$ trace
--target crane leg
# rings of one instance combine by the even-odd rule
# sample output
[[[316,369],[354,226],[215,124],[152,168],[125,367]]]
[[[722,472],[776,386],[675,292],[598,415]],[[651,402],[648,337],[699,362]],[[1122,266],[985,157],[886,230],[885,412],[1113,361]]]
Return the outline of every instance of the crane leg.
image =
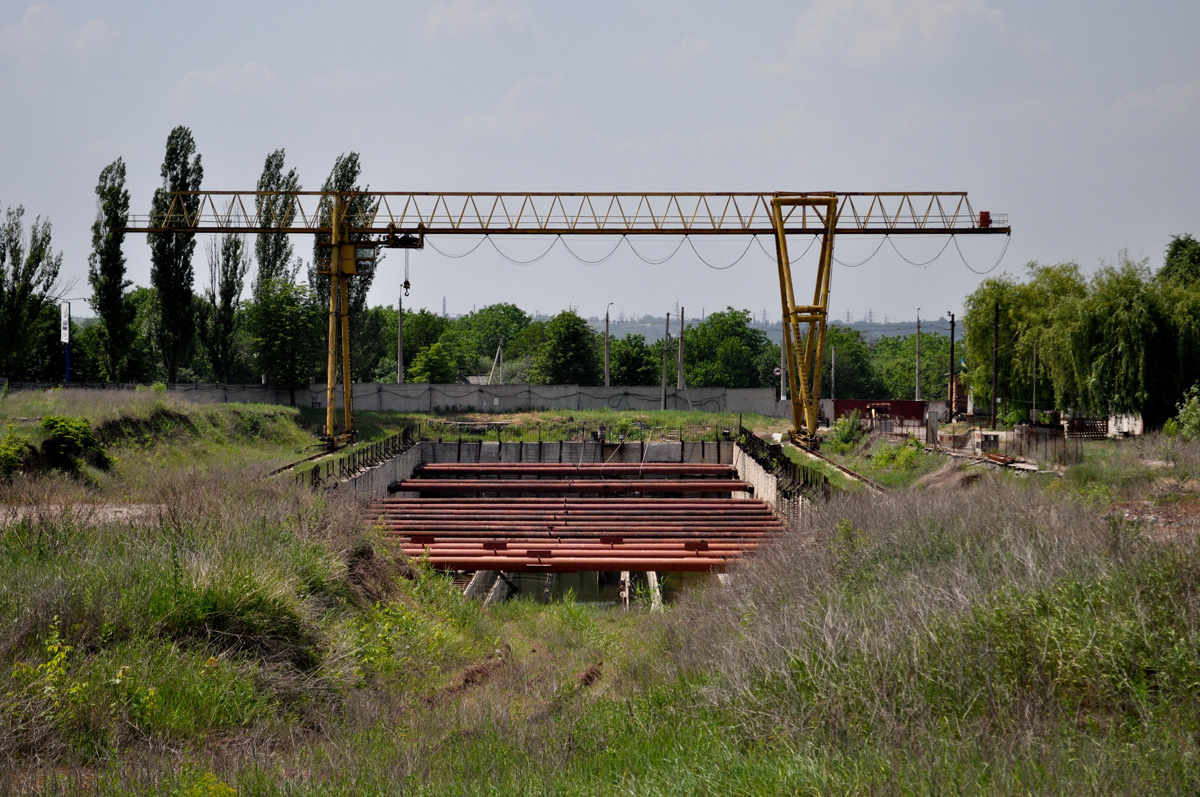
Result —
[[[820,445],[818,434],[819,403],[832,259],[833,237],[837,215],[837,197],[833,195],[776,195],[772,200],[773,222],[780,282],[783,328],[781,344],[784,348],[792,399],[792,415],[793,427],[790,436],[795,444],[815,451]],[[784,207],[802,207],[807,214],[810,209],[825,222],[812,305],[797,305],[787,248]],[[801,338],[801,324],[807,324],[807,334]]]

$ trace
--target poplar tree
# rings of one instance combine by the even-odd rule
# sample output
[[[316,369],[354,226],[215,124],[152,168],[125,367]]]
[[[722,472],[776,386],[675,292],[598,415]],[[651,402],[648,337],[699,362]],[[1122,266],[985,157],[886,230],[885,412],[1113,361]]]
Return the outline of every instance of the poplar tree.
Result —
[[[183,232],[150,233],[148,238],[151,249],[151,283],[156,292],[156,319],[154,339],[169,381],[173,382],[194,341],[193,286],[194,277],[192,258],[195,246],[195,234]],[[178,125],[168,136],[165,155],[161,169],[162,187],[155,191],[151,211],[151,226],[169,228],[187,226],[180,212],[167,213],[172,207],[172,192],[199,191],[204,170],[190,128]],[[199,210],[200,196],[187,196],[179,199],[175,206],[175,211],[185,211],[190,218]]]
[[[123,253],[124,231],[128,218],[130,196],[125,186],[126,168],[123,159],[119,158],[102,170],[95,190],[97,198],[97,217],[92,226],[92,251],[88,263],[88,280],[94,293],[89,303],[99,319],[99,356],[102,374],[106,380],[120,381],[126,372],[126,364],[135,334],[133,325],[135,310],[125,292],[133,283],[126,279],[126,261]]]
[[[350,278],[347,290],[352,371],[346,378],[363,380],[371,377],[373,368],[359,356],[363,349],[364,321],[368,293],[375,275],[375,264],[367,265],[360,262],[357,274]],[[338,156],[332,169],[321,190],[327,192],[360,192],[365,190],[358,185],[361,169],[358,152]],[[329,265],[332,254],[328,236],[318,235],[314,241],[313,260],[308,273],[309,284],[318,301],[329,301],[329,278],[318,272]],[[352,228],[366,226],[374,215],[378,201],[362,201],[356,198],[346,207],[347,221]],[[328,210],[322,209],[321,225],[329,224]],[[368,240],[369,236],[354,233],[349,241]]]
[[[208,246],[209,284],[205,291],[204,314],[201,325],[201,335],[212,373],[218,382],[229,382],[238,360],[236,340],[241,324],[239,311],[245,276],[249,265],[244,235],[229,234],[221,237],[219,243],[210,241]]]
[[[281,148],[275,150],[267,156],[257,186],[260,195],[256,198],[256,209],[262,226],[282,230],[292,226],[296,213],[296,199],[289,196],[261,196],[262,192],[285,192],[300,191],[300,185],[295,167],[284,173],[285,150]],[[266,232],[257,234],[255,242],[255,256],[258,268],[253,288],[255,298],[259,296],[263,286],[270,280],[292,276],[290,268],[294,255],[294,249],[286,232]]]

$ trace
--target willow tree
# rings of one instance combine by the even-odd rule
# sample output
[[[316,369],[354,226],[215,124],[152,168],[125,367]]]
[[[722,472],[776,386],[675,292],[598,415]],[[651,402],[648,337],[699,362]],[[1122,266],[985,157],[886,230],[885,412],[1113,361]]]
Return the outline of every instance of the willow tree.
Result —
[[[1179,384],[1176,331],[1160,288],[1153,280],[1147,261],[1132,261],[1122,252],[1117,265],[1103,266],[1092,279],[1085,312],[1067,337],[1075,357],[1087,366],[1083,395],[1085,405],[1094,412],[1141,413],[1147,425],[1158,426],[1173,414],[1176,401],[1184,388]]]

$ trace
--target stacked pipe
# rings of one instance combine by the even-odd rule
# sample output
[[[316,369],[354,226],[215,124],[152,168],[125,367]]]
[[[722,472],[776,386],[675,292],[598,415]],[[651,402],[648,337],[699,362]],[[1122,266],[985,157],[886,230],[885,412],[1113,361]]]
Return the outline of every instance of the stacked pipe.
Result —
[[[687,465],[668,463],[621,465],[579,465],[544,463],[428,464],[396,488],[419,497],[383,499],[370,506],[369,517],[387,534],[399,539],[406,555],[425,556],[440,569],[561,572],[588,571],[722,571],[728,561],[754,550],[784,529],[782,523],[762,501],[728,498],[731,492],[744,491],[747,485],[733,478],[728,465]],[[613,497],[608,493],[635,493],[641,497]],[[568,497],[583,493],[607,497]],[[719,498],[698,497],[706,493],[723,495]],[[463,497],[425,497],[449,494]],[[660,497],[663,493],[688,497]]]

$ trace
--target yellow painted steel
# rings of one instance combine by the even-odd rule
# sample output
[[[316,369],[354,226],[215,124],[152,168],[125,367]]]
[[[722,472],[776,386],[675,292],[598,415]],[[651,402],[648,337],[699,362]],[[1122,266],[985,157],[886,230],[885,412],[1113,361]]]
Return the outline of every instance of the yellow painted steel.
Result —
[[[129,216],[126,232],[249,233],[301,233],[327,237],[330,250],[329,266],[320,272],[330,278],[327,374],[326,439],[333,446],[354,437],[350,359],[348,281],[374,258],[374,246],[421,247],[427,234],[523,235],[772,235],[776,242],[783,320],[783,342],[792,397],[793,441],[808,447],[817,447],[818,412],[834,235],[937,235],[1010,234],[1006,215],[976,213],[964,192],[828,192],[794,193],[732,192],[557,193],[553,192],[203,192],[176,192],[159,228],[145,216]],[[812,305],[797,305],[786,245],[789,233],[820,236],[821,246]],[[343,428],[338,434],[335,406],[340,336]],[[283,219],[270,215],[271,199],[285,199],[289,212]],[[199,196],[194,212],[184,199]]]
[[[774,234],[776,226],[772,202],[775,192],[700,193],[358,192],[340,194],[344,240],[356,235],[535,234],[570,235],[610,234],[643,235]],[[327,234],[337,199],[332,192],[190,192],[175,194],[163,222],[191,232],[280,232]],[[818,192],[794,195],[837,195],[836,234],[967,234],[1008,232],[1006,217],[994,214],[984,227],[965,192]],[[782,216],[786,232],[822,234],[827,222],[813,205],[784,206]],[[285,198],[295,211],[285,227],[278,226],[280,219],[264,216],[273,199]],[[126,231],[157,231],[146,216],[131,216]],[[183,197],[199,196],[196,211],[189,211]]]
[[[838,199],[835,195],[780,195],[773,196],[772,207],[775,223],[775,237],[782,307],[783,333],[781,344],[784,348],[792,400],[793,427],[790,435],[794,443],[813,450],[819,447],[818,427],[820,390],[834,239]],[[812,305],[797,305],[788,253],[783,209],[789,207],[813,208],[816,216],[825,219]],[[808,329],[801,346],[800,324],[808,324]]]

